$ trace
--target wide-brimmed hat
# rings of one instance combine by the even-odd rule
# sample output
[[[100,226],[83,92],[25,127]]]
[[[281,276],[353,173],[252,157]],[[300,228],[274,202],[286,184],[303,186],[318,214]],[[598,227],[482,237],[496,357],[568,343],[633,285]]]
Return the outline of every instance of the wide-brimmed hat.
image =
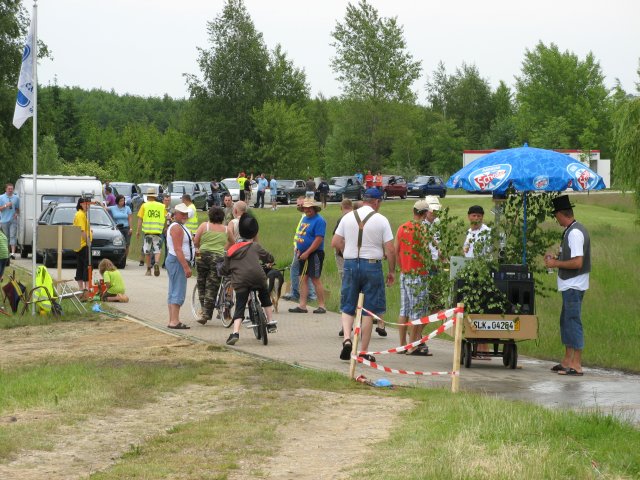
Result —
[[[156,188],[154,187],[148,187],[146,193],[147,196],[156,196],[157,194]]]
[[[571,203],[568,195],[562,195],[552,199],[552,203],[553,207],[552,210],[552,214],[562,210],[568,210],[573,208],[575,206]]]
[[[442,209],[442,206],[437,196],[429,195],[431,196],[426,196],[425,199],[428,204],[428,209],[433,212],[433,211],[437,211]]]
[[[317,211],[315,212],[320,212],[322,208],[320,204],[316,203],[313,199],[309,198],[305,198],[301,206],[302,209],[307,208],[313,208]]]

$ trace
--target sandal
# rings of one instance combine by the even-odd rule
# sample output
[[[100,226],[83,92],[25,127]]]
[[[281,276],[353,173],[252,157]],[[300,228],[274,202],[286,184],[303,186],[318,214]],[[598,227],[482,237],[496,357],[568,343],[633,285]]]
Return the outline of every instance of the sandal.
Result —
[[[168,325],[167,328],[172,329],[190,329],[190,327],[182,323],[178,323],[177,325]]]
[[[386,337],[387,336],[387,332],[384,326],[382,327],[376,327],[376,329],[375,330],[378,335],[382,337]]]
[[[318,307],[317,309],[313,310],[313,313],[316,314],[324,314],[326,313],[326,309],[323,307]]]
[[[368,361],[374,363],[376,360],[374,356],[369,354],[359,354],[358,357]]]
[[[343,360],[349,360],[351,356],[352,348],[352,343],[350,339],[346,339],[342,344],[342,349],[340,355],[340,359]]]
[[[290,308],[288,311],[291,313],[308,313],[308,311],[307,309],[303,309],[297,306],[294,308]]]
[[[556,372],[562,371],[566,371],[567,369],[567,368],[563,366],[563,365],[559,363],[551,368],[551,371]]]
[[[583,376],[584,374],[583,372],[579,372],[573,368],[569,368],[567,369],[558,371],[559,376],[560,375],[575,376]]]

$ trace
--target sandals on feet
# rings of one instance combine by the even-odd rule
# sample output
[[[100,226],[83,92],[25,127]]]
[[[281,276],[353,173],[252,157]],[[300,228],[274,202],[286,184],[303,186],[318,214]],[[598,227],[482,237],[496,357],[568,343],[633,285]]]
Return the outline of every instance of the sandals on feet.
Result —
[[[358,357],[368,361],[371,362],[375,362],[376,360],[374,356],[369,354],[359,354]]]
[[[342,349],[340,355],[340,359],[343,360],[349,360],[351,356],[352,347],[352,343],[350,339],[346,339],[342,344]]]
[[[579,372],[573,368],[570,368],[566,369],[557,371],[559,375],[576,376],[583,376],[584,374],[583,372]]]
[[[378,335],[382,337],[386,337],[387,336],[387,332],[384,326],[382,327],[376,327],[376,329],[375,330]]]
[[[291,307],[288,311],[291,313],[308,313],[308,311],[307,309],[303,309],[297,306],[298,307],[292,308]]]
[[[175,325],[168,325],[167,328],[172,329],[190,329],[190,327],[182,323],[179,323]]]
[[[566,371],[567,369],[567,368],[563,366],[563,365],[559,363],[551,368],[551,371],[556,372],[562,371]]]

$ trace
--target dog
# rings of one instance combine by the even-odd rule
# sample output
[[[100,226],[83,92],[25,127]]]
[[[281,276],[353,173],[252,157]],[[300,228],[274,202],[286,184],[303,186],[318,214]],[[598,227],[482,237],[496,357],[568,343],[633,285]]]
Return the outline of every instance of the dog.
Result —
[[[267,273],[268,285],[268,289],[269,293],[273,306],[274,311],[278,314],[278,303],[281,295],[282,289],[284,282],[284,278],[283,274],[280,270],[271,268]]]

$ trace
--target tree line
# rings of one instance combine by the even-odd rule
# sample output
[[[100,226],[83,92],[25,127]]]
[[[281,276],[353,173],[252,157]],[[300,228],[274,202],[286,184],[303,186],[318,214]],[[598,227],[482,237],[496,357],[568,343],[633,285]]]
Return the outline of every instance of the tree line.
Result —
[[[311,97],[305,71],[294,64],[280,44],[270,49],[254,24],[242,0],[227,0],[221,12],[207,25],[208,45],[199,49],[197,72],[186,76],[188,99],[149,98],[53,85],[39,87],[39,173],[94,174],[103,179],[164,182],[174,179],[204,180],[234,176],[239,170],[272,173],[279,178],[347,174],[368,168],[408,176],[418,173],[448,175],[460,168],[463,149],[510,148],[527,143],[538,148],[599,149],[603,158],[613,158],[614,175],[620,186],[637,187],[640,135],[638,131],[639,99],[626,93],[618,83],[612,90],[605,87],[601,65],[591,53],[582,58],[553,44],[540,43],[526,50],[513,89],[503,81],[494,89],[474,64],[463,64],[449,71],[441,62],[423,86],[416,86],[423,67],[412,56],[397,18],[384,18],[365,0],[348,4],[343,18],[337,21],[331,33],[335,54],[329,64],[344,93],[337,98]],[[0,154],[3,181],[31,171],[31,129],[16,130],[11,125],[22,44],[28,21],[19,0],[3,0],[0,30]]]

